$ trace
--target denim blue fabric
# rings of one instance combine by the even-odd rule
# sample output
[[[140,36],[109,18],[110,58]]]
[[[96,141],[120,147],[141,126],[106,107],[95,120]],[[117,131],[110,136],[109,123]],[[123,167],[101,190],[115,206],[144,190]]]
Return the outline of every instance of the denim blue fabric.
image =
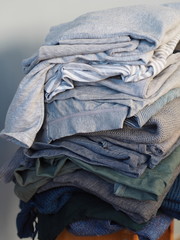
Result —
[[[149,161],[150,157],[149,151],[146,151],[146,146],[142,144],[133,144],[117,141],[112,142],[108,139],[97,137],[75,136],[70,137],[62,139],[63,140],[58,140],[49,144],[38,142],[34,144],[32,148],[28,150],[26,154],[32,156],[37,157],[36,154],[44,156],[48,156],[50,157],[64,155],[68,156],[70,158],[75,158],[80,160],[91,165],[98,166],[102,166],[110,168],[129,176],[136,177],[140,176],[143,173],[147,166],[147,162]]]
[[[136,152],[136,145],[134,150],[128,149],[128,146],[132,148],[131,144],[123,144],[126,146],[119,146],[113,145],[106,141],[98,141],[96,142],[88,139],[82,136],[83,137],[75,138],[65,141],[65,140],[53,147],[45,150],[42,148],[33,153],[39,155],[38,157],[43,156],[43,151],[45,156],[53,158],[53,157],[61,157],[61,159],[59,158],[59,161],[64,161],[62,156],[65,156],[74,162],[75,158],[90,165],[97,166],[101,166],[115,170],[122,174],[134,177],[140,176],[143,173],[147,166],[147,162],[149,159],[150,154],[143,154],[139,151]],[[21,169],[18,165],[16,170],[14,169],[15,172],[21,173],[25,172],[33,170],[27,167],[21,167]],[[32,157],[36,158],[36,156],[31,155],[33,151],[29,150],[26,154]],[[44,165],[46,161],[40,160],[36,162],[39,162],[43,169],[43,163]],[[49,164],[47,159],[47,167],[52,168],[53,164],[50,166],[51,159],[49,159]],[[36,171],[36,175],[40,176],[39,171],[37,166]],[[7,172],[10,176],[10,173],[7,168]],[[47,176],[49,170],[47,170],[46,175]],[[60,163],[57,164],[60,166]]]
[[[50,214],[57,213],[62,207],[71,197],[73,193],[77,192],[81,192],[81,190],[75,187],[67,186],[63,186],[65,187],[55,188],[51,189],[34,195],[34,196],[31,200],[26,203],[22,201],[22,210],[25,206],[26,209],[26,205],[30,205],[37,209],[38,211],[39,212],[43,214]]]
[[[123,228],[122,226],[115,223],[110,223],[112,222],[105,220],[101,220],[89,219],[87,220],[74,222],[70,224],[67,228],[68,231],[75,235],[80,236],[92,236],[110,234],[119,230]],[[157,216],[151,219],[142,230],[134,232],[139,235],[138,236],[140,240],[156,240],[166,231],[170,224],[172,220],[172,218],[162,213],[158,213]]]
[[[18,232],[18,236],[21,238],[25,238],[30,237],[35,238],[37,231],[37,227],[32,223],[36,223],[37,213],[37,211],[42,213],[45,214],[51,214],[55,213],[60,209],[62,208],[65,203],[69,200],[74,192],[78,192],[79,191],[77,188],[73,187],[62,187],[60,188],[55,188],[35,195],[34,198],[27,203],[20,201],[19,208],[20,206],[20,211],[17,216],[16,220],[16,224]]]
[[[163,208],[162,211],[167,215],[178,220],[180,220],[180,212],[175,211],[166,209],[167,208]]]
[[[162,235],[168,228],[172,220],[172,217],[169,216],[164,214],[158,214],[157,216],[150,221],[148,223],[145,227],[145,228],[141,230],[136,232],[138,234],[139,240],[155,240],[159,239]]]
[[[17,215],[16,220],[17,233],[20,238],[27,238],[29,237],[33,239],[35,238],[37,231],[36,226],[35,226],[31,223],[36,223],[36,217],[37,215],[34,210],[33,212],[33,207],[34,207],[32,203],[30,204],[25,204],[22,202],[20,202],[19,206],[21,210],[21,212]]]
[[[114,232],[118,231],[123,228],[122,226],[116,223],[109,220],[89,219],[91,218],[83,220],[76,221],[67,226],[67,230],[73,234],[75,235],[82,236],[93,236],[110,234]]]

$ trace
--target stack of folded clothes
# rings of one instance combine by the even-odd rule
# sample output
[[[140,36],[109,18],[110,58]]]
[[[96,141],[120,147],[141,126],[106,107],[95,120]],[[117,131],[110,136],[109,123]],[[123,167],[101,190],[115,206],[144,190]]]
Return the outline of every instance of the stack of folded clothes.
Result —
[[[179,44],[180,38],[180,3],[170,3],[159,5],[142,5],[122,7],[84,14],[73,21],[56,26],[51,28],[43,44],[35,55],[23,61],[25,76],[20,84],[8,110],[4,128],[0,135],[20,146],[11,161],[6,163],[0,170],[0,176],[6,182],[14,181],[14,190],[20,201],[20,211],[17,217],[17,224],[18,236],[22,238],[30,237],[35,238],[37,233],[39,240],[55,240],[64,229],[75,236],[92,236],[112,234],[124,228],[129,229],[137,233],[141,240],[149,239],[153,240],[158,239],[170,224],[172,218],[180,218],[179,184],[180,164],[180,60]]]

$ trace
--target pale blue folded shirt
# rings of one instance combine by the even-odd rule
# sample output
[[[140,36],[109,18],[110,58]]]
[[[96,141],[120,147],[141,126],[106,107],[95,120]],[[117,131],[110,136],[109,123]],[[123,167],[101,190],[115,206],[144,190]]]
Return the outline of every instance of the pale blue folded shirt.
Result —
[[[176,76],[171,79],[171,75],[178,75],[179,73],[179,54],[171,54],[179,40],[180,28],[180,3],[170,3],[172,4],[154,5],[144,5],[124,7],[89,13],[83,15],[71,22],[59,25],[51,28],[42,46],[36,55],[24,61],[23,65],[27,74],[21,82],[9,108],[6,118],[5,126],[0,135],[24,147],[30,147],[35,139],[36,135],[44,123],[47,124],[44,113],[44,97],[54,97],[50,100],[53,101],[63,93],[58,94],[60,82],[65,91],[70,93],[73,76],[71,71],[63,75],[63,64],[82,64],[81,67],[93,67],[93,71],[97,71],[100,64],[114,64],[115,69],[117,63],[121,66],[129,65],[141,66],[141,64],[155,64],[159,62],[153,59],[158,55],[158,48],[169,49],[167,55],[158,66],[161,66],[160,70],[164,69],[164,76],[149,77],[140,81],[143,85],[136,83],[141,90],[147,88],[142,99],[135,93],[134,97],[123,92],[118,97],[118,101],[110,100],[104,101],[105,97],[100,100],[85,101],[88,103],[80,101],[75,101],[75,108],[70,107],[70,111],[66,112],[67,107],[72,103],[72,100],[60,102],[60,110],[62,108],[63,119],[57,119],[62,127],[58,134],[58,138],[81,132],[88,132],[121,128],[126,118],[133,116],[146,106],[152,103],[171,89],[180,87]],[[122,79],[121,74],[116,77],[120,84],[127,83]],[[56,122],[51,130],[54,134],[56,131],[57,122]],[[52,104],[47,104],[49,109],[53,112],[53,108]],[[87,71],[86,76],[90,78],[89,83],[93,82]],[[71,65],[67,65],[67,69],[73,68]],[[82,87],[86,88],[87,83],[85,82]],[[46,89],[50,93],[43,94]],[[101,80],[96,83],[102,83],[105,80]],[[56,94],[51,96],[51,90]],[[85,115],[83,117],[83,111],[87,111]],[[47,127],[52,126],[50,121]],[[77,113],[82,117],[76,117]],[[109,80],[112,78],[108,74]],[[79,72],[76,72],[78,78]],[[61,103],[64,105],[63,109]]]

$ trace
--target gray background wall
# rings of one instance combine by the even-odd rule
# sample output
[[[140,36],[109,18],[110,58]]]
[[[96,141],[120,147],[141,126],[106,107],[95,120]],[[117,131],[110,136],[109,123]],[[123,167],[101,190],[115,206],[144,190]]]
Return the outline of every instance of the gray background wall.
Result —
[[[42,42],[50,27],[50,26],[69,21],[82,14],[91,11],[104,9],[126,5],[145,3],[159,3],[172,2],[167,0],[149,0],[145,1],[141,0],[79,0],[33,0],[29,1],[25,0],[0,0],[0,129],[3,129],[6,112],[19,83],[23,76],[21,69],[21,60],[30,56],[38,49]],[[0,182],[0,194],[1,198],[0,209],[0,240],[17,240],[16,231],[15,220],[18,209],[18,201],[13,192],[13,188],[12,184],[6,185]],[[12,144],[0,139],[0,165],[9,160],[13,155],[17,147]],[[178,234],[179,223],[176,223],[176,231]]]

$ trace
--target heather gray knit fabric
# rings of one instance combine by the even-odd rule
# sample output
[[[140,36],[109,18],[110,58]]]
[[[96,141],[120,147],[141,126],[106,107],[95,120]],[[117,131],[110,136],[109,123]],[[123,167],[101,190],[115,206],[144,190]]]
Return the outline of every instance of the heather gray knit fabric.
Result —
[[[149,48],[156,47],[162,42],[167,42],[167,39],[172,39],[173,37],[173,32],[176,32],[176,28],[179,27],[180,15],[180,6],[179,1],[175,3],[166,4],[158,5],[143,5],[129,6],[116,8],[100,11],[88,13],[81,16],[77,18],[73,21],[69,23],[62,24],[51,28],[50,32],[46,39],[45,44],[61,44],[65,42],[71,42],[81,43],[80,39],[84,39],[84,42],[101,43],[109,42],[109,37],[111,42],[113,37],[118,37],[131,36],[133,40],[133,36],[137,39],[143,39],[150,44]],[[172,35],[168,35],[171,33]]]
[[[179,25],[180,21],[180,7],[179,3],[172,3],[174,4],[154,5],[143,5],[129,6],[88,13],[77,18],[73,21],[56,26],[51,28],[49,33],[46,38],[44,45],[56,45],[61,48],[62,44],[66,46],[66,48],[58,52],[58,56],[71,56],[76,54],[81,61],[86,59],[86,54],[94,52],[96,54],[97,44],[99,49],[108,44],[109,47],[106,47],[107,53],[101,51],[99,55],[91,56],[93,61],[116,61],[138,61],[147,63],[152,54],[149,53],[163,43],[168,41],[174,37],[178,33],[180,29]],[[27,60],[25,65],[26,69],[30,65],[36,64],[40,59],[37,57]],[[49,50],[44,57],[49,58],[51,50]],[[122,47],[121,42],[125,45],[124,50]],[[129,53],[129,45],[131,49]],[[120,46],[115,46],[120,43]]]

